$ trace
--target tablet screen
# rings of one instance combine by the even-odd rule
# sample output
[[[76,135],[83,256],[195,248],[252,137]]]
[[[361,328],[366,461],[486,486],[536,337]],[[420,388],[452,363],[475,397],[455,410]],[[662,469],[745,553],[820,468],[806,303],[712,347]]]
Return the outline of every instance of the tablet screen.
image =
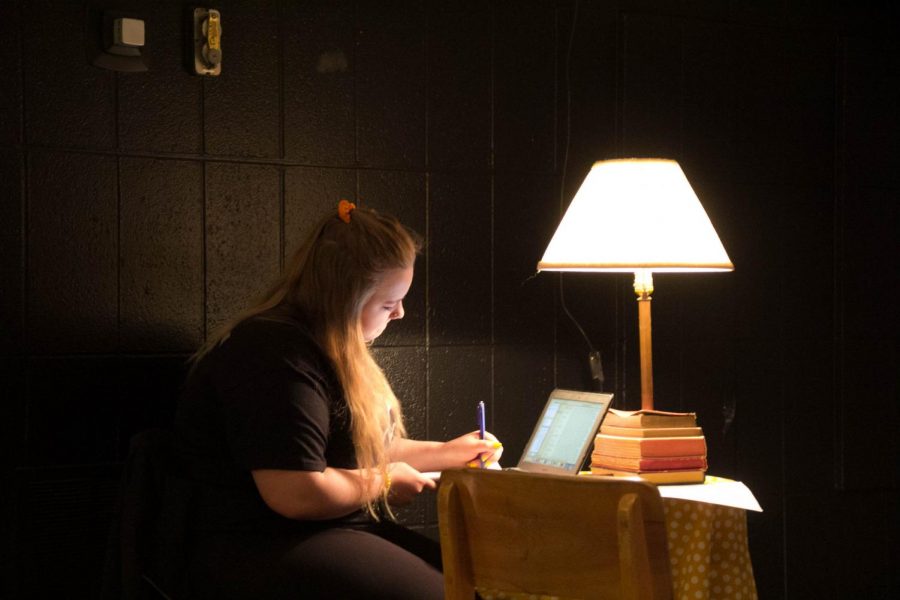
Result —
[[[524,470],[563,473],[577,473],[591,444],[612,399],[612,394],[606,394],[560,390],[554,390],[547,402],[539,420],[526,447],[518,467]]]

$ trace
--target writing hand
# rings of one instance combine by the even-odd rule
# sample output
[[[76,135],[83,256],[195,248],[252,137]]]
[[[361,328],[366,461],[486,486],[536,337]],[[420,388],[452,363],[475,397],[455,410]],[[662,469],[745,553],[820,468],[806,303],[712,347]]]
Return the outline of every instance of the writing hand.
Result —
[[[489,432],[485,432],[485,439],[480,439],[480,431],[477,430],[444,443],[444,449],[445,457],[450,467],[470,466],[474,462],[476,466],[480,466],[480,460],[490,463],[497,464],[503,451],[503,446],[494,435]],[[485,464],[490,468],[491,464]]]

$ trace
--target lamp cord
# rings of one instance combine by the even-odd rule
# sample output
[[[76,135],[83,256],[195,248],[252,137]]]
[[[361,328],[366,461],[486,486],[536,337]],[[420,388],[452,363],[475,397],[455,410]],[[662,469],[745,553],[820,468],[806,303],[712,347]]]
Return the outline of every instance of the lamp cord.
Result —
[[[565,198],[565,184],[571,134],[571,96],[570,67],[571,55],[578,17],[579,0],[575,0],[574,3],[571,27],[566,53],[564,78],[565,76],[566,102],[565,141],[560,178],[560,199]],[[594,347],[583,329],[567,307],[565,300],[563,278],[565,273],[559,272],[559,288],[560,304],[563,310],[583,337],[589,348],[589,365],[593,381],[597,382],[599,391],[603,391],[604,377],[601,355]]]

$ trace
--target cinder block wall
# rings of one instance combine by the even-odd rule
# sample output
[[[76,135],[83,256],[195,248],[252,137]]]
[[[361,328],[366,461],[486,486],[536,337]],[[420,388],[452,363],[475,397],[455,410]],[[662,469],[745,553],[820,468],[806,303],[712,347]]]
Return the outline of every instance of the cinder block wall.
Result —
[[[374,348],[406,406],[411,434],[446,439],[472,429],[474,403],[488,400],[490,427],[505,441],[508,464],[517,456],[551,387],[591,388],[584,341],[559,308],[559,276],[533,272],[563,209],[594,159],[663,155],[680,160],[738,268],[730,275],[658,276],[654,300],[656,403],[662,408],[697,411],[709,441],[711,472],[745,480],[766,510],[749,516],[752,555],[761,597],[892,597],[899,587],[891,562],[898,546],[896,409],[897,333],[888,306],[896,291],[899,59],[890,24],[898,21],[888,3],[863,9],[784,2],[503,1],[483,2],[222,2],[224,72],[214,80],[189,75],[184,66],[184,8],[180,1],[9,1],[0,4],[0,460],[0,564],[3,596],[26,597],[95,590],[121,460],[133,432],[170,424],[188,356],[212,329],[245,304],[278,270],[314,222],[343,196],[397,215],[427,238],[403,321],[392,326]],[[636,318],[629,276],[565,276],[565,301],[604,356],[607,388],[625,409],[639,404]],[[90,66],[93,25],[100,9],[116,9],[146,19],[149,72],[121,75]],[[434,504],[425,499],[402,513],[410,526],[434,530]]]

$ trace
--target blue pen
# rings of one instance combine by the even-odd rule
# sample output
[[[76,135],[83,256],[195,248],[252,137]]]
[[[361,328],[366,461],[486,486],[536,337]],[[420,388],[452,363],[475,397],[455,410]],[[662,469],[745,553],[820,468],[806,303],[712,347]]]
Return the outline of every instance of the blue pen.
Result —
[[[480,439],[484,440],[486,436],[485,423],[485,406],[483,401],[479,401],[477,408],[477,418],[480,436]],[[481,468],[485,468],[485,463],[481,454],[479,454],[479,459]]]

